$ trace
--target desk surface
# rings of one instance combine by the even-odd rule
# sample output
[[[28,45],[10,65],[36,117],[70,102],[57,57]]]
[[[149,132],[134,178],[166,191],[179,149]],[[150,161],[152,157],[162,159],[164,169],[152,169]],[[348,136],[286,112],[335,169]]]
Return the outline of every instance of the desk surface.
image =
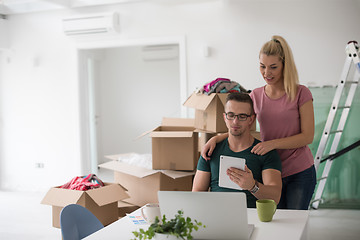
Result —
[[[255,226],[254,230],[251,236],[251,240],[274,239],[279,240],[284,239],[285,240],[291,239],[295,240],[297,239],[304,240],[308,238],[307,227],[309,211],[301,210],[277,210],[273,218],[273,222],[260,222],[257,215],[256,209],[248,209],[248,220],[249,224],[254,224]],[[125,240],[134,239],[132,232],[142,228],[146,229],[149,225],[144,225],[138,226],[131,223],[127,217],[124,217],[84,239],[89,240],[96,240],[100,239],[115,240]],[[136,213],[138,210],[133,213]]]

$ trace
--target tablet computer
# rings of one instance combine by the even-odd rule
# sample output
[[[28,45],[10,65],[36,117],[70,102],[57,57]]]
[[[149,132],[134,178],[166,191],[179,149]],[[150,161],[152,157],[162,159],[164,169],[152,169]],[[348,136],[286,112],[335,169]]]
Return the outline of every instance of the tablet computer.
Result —
[[[240,168],[238,169],[245,170],[245,160],[244,158],[240,158],[222,155],[220,157],[219,182],[219,186],[221,187],[235,189],[239,190],[243,190],[242,188],[232,181],[226,173],[227,169],[231,167]]]

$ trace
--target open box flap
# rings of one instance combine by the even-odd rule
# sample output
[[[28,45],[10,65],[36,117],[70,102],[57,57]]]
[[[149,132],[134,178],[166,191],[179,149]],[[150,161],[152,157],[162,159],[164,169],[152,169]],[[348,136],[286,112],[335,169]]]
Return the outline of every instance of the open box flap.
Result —
[[[72,190],[67,189],[63,189],[59,187],[53,187],[47,192],[45,196],[41,202],[41,204],[56,206],[60,207],[64,207],[69,204],[76,204],[80,199],[84,193],[84,191]]]
[[[131,165],[126,163],[119,162],[119,161],[114,160],[99,165],[99,167],[107,169],[116,171],[134,176],[141,178],[160,172],[165,175],[170,177],[174,179],[181,178],[186,176],[190,176],[195,174],[195,172],[168,170],[154,170],[140,167]],[[122,154],[121,155],[117,155],[105,156],[106,158],[111,159],[118,159]]]
[[[195,121],[195,119],[191,118],[163,118],[162,121],[161,126],[154,128],[143,133],[139,136],[134,139],[135,140],[139,139],[147,135],[150,135],[154,132],[161,131],[162,127],[168,127],[166,128],[173,127],[175,129],[179,127],[183,127],[185,129],[190,130],[194,129]],[[184,131],[186,130],[181,130]]]
[[[154,131],[155,131],[159,129],[159,127],[156,127],[156,128],[149,130],[143,133],[134,139],[134,141],[135,141],[149,134]]]
[[[124,201],[118,201],[118,208],[129,207],[135,207],[138,206],[130,203],[128,203]]]
[[[167,118],[163,117],[161,125],[164,126],[179,126],[194,127],[195,123],[195,119],[193,118]]]
[[[176,171],[174,170],[161,170],[161,171],[163,174],[168,176],[174,179],[181,178],[183,177],[195,175],[195,172]]]
[[[111,155],[106,155],[105,158],[116,161],[120,158],[126,158],[131,157],[135,154],[138,154],[134,152],[130,152],[130,153],[119,154]]]
[[[191,138],[193,136],[194,132],[192,130],[191,132],[185,131],[153,131],[155,132],[151,132],[150,135],[152,137],[156,137],[173,138]]]
[[[227,92],[226,94],[218,94],[218,96],[223,105],[225,106],[227,96],[228,96]]]
[[[154,170],[136,166],[131,165],[126,163],[121,162],[114,160],[116,161],[110,161],[99,165],[99,167],[127,174],[141,178],[148,176],[149,176],[158,172],[160,171],[158,170]],[[115,157],[114,156],[110,157],[113,159]],[[119,156],[120,155],[115,155],[115,156]],[[109,157],[107,156],[106,156],[107,158]]]
[[[95,189],[89,190],[84,193],[88,194],[99,206],[102,206],[128,198],[130,196],[126,193],[124,188],[119,184],[114,184],[106,183],[104,187],[102,187]]]
[[[184,103],[183,105],[187,107],[189,107],[204,111],[211,103],[214,99],[215,99],[216,95],[215,93],[209,94],[211,95],[199,94],[193,93]]]

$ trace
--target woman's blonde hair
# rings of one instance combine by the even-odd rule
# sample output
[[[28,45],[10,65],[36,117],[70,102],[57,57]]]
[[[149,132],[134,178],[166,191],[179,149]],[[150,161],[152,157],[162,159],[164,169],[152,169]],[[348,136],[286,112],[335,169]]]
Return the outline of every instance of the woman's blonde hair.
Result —
[[[266,42],[260,50],[260,54],[264,54],[268,56],[279,56],[279,57],[283,64],[283,71],[284,85],[285,91],[291,101],[295,99],[297,93],[297,89],[299,82],[297,69],[294,60],[292,52],[288,44],[284,38],[280,36],[274,35],[270,41]]]

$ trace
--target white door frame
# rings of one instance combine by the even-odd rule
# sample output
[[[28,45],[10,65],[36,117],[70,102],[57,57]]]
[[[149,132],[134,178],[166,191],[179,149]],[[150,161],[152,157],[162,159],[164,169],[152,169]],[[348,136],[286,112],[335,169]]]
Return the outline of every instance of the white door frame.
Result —
[[[96,136],[94,140],[94,134],[95,130],[92,124],[91,118],[90,116],[92,111],[91,94],[92,85],[89,81],[87,56],[84,54],[83,50],[99,49],[119,47],[154,45],[177,44],[179,47],[179,63],[180,95],[181,117],[188,117],[188,113],[186,108],[182,106],[188,96],[188,89],[186,61],[186,45],[185,36],[175,36],[171,37],[151,38],[121,40],[117,39],[80,42],[76,43],[78,58],[79,93],[80,124],[81,168],[81,173],[85,174],[90,172],[97,173],[97,157],[95,160],[92,154],[97,153],[90,147],[95,145]]]

